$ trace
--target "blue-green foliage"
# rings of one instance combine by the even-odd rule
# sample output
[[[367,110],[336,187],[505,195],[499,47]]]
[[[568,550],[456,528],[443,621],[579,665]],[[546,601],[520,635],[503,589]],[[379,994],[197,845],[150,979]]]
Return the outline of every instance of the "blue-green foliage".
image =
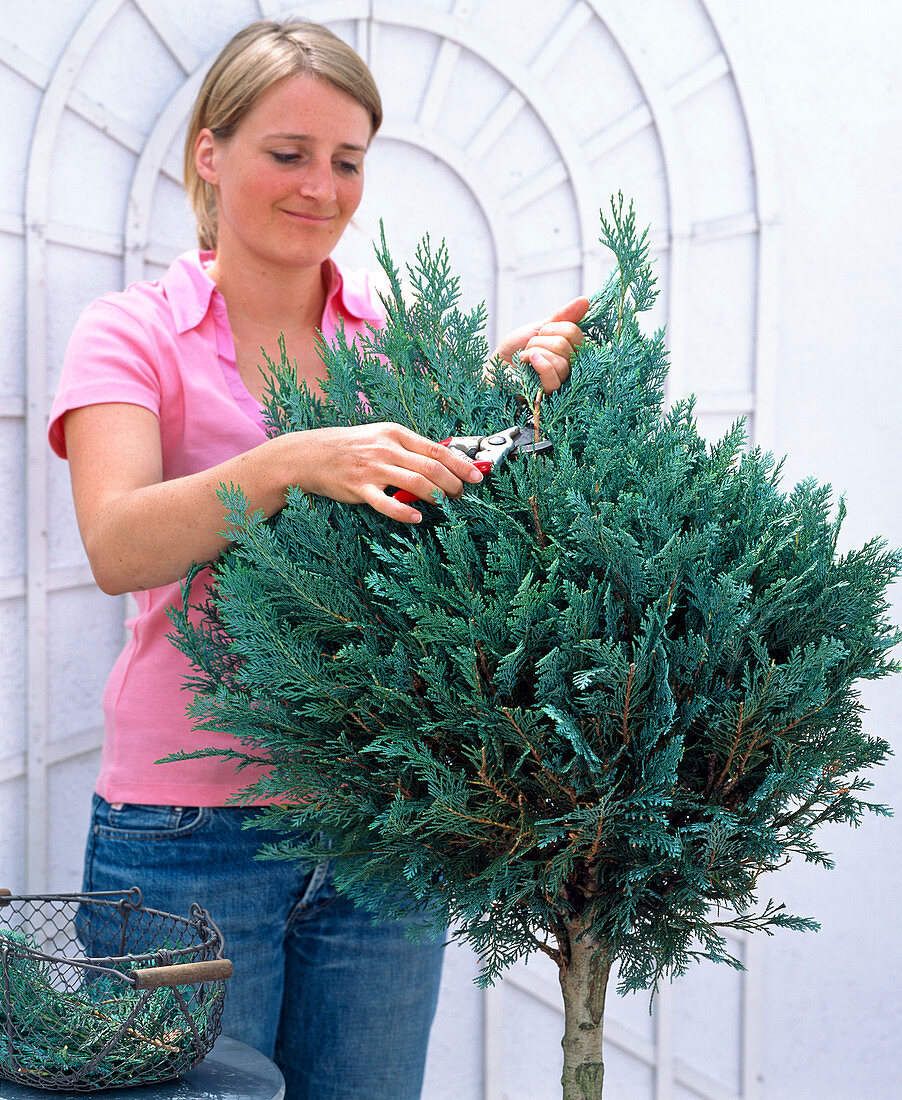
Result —
[[[814,927],[757,898],[759,877],[795,854],[830,865],[813,834],[821,822],[857,823],[866,808],[864,771],[886,759],[888,745],[863,733],[855,681],[894,672],[885,594],[901,560],[875,540],[854,553],[839,554],[829,489],[808,481],[783,493],[773,457],[746,447],[741,423],[711,447],[697,433],[691,401],[661,408],[667,368],[662,334],[644,335],[636,317],[655,297],[646,241],[620,200],[601,228],[619,266],[594,302],[570,381],[541,404],[541,428],[555,444],[550,458],[519,459],[457,499],[424,505],[422,525],[404,527],[371,511],[293,492],[274,520],[248,514],[239,488],[222,491],[233,545],[217,564],[200,626],[173,611],[177,643],[195,662],[193,713],[202,727],[235,734],[237,762],[269,759],[273,770],[248,793],[283,800],[267,816],[287,837],[274,856],[321,856],[311,830],[326,830],[340,888],[386,916],[425,904],[436,924],[452,923],[480,954],[488,981],[521,954],[541,948],[564,961],[570,918],[591,910],[596,935],[618,959],[623,987],[642,987],[685,967],[695,954],[731,963],[722,928]],[[407,305],[383,240],[380,257],[391,282],[388,326],[351,346],[341,336],[326,350],[328,403],[310,397],[284,357],[268,403],[273,432],[393,419],[432,438],[492,431],[526,419],[532,407],[520,397],[536,386],[525,369],[508,376],[497,363],[485,382],[484,310],[462,313],[445,249],[422,244],[410,273],[416,296]]]

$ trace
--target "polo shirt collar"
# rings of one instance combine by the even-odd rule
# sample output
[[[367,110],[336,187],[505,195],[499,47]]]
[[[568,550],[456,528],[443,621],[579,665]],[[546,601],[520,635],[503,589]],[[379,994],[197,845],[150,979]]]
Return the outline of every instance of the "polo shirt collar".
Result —
[[[375,299],[375,293],[364,272],[342,272],[330,257],[323,265],[326,296],[323,313],[324,320],[333,310],[343,316],[378,325],[384,320],[384,313]]]
[[[170,266],[162,278],[162,286],[173,315],[176,332],[180,335],[198,326],[208,312],[216,286],[203,265],[213,260],[213,252],[193,250],[178,257]]]
[[[170,266],[162,278],[162,285],[171,309],[177,333],[181,334],[197,327],[208,313],[217,286],[204,267],[212,261],[214,254],[208,251],[193,250],[178,257]],[[378,324],[383,317],[374,302],[366,280],[355,277],[354,273],[343,274],[331,258],[323,264],[326,295],[323,316],[334,313]]]

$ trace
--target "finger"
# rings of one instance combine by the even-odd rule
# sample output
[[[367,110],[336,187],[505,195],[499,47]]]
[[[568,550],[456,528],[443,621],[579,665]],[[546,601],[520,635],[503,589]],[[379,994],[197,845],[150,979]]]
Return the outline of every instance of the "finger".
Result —
[[[553,313],[544,324],[560,321],[567,321],[576,323],[583,319],[590,306],[590,301],[586,296],[581,296],[574,299]]]
[[[585,338],[585,334],[577,324],[572,322],[548,322],[540,328],[530,342],[540,339],[557,342],[559,351],[566,354],[568,349],[565,345],[569,345],[571,351],[580,345]]]
[[[576,347],[582,342],[583,335],[579,327],[569,325],[565,326],[558,325],[545,327],[527,343],[525,351],[536,350],[543,350],[552,356],[557,356],[566,360],[571,359]]]
[[[462,488],[461,482],[476,484],[484,477],[471,461],[459,451],[435,442],[409,431],[409,441],[405,440],[408,449],[422,459],[412,468],[426,478],[434,482],[436,487],[452,495],[458,494]],[[447,474],[452,475],[453,481],[448,480]]]
[[[436,495],[456,498],[461,495],[467,483],[476,484],[482,480],[483,475],[466,456],[399,426],[390,426],[396,441],[391,461],[381,472],[386,484],[397,487],[394,498],[404,504],[434,500]]]
[[[523,354],[523,358],[527,359],[539,377],[540,382],[545,393],[550,393],[560,388],[561,384],[570,375],[570,368],[569,357],[557,356],[541,347],[537,346],[526,350]]]
[[[398,468],[389,475],[389,483],[398,487],[402,491],[401,500],[408,503],[414,500],[431,501],[438,497],[459,497],[465,488],[465,481],[456,476],[442,464],[424,458],[419,462],[415,462]]]
[[[404,503],[396,497],[374,488],[363,494],[363,501],[368,504],[375,510],[388,517],[400,522],[414,524],[422,521],[422,514],[419,510]]]

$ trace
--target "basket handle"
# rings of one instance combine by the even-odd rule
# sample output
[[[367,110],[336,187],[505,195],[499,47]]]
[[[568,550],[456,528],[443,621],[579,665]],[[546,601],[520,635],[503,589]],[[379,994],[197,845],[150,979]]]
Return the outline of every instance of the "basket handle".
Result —
[[[233,975],[233,965],[229,959],[213,959],[210,960],[137,969],[133,969],[128,973],[134,982],[134,988],[138,990],[148,990],[160,988],[169,988],[181,985],[228,979]]]

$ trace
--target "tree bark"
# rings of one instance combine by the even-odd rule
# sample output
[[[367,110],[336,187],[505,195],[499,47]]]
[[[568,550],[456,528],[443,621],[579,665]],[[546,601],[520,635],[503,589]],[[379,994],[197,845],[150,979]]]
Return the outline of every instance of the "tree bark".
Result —
[[[562,1078],[563,1100],[601,1100],[604,1074],[602,1047],[605,995],[612,962],[605,945],[594,938],[588,930],[592,920],[578,917],[568,924],[570,958],[568,964],[559,971],[565,1010],[565,1030],[563,1039],[564,1067]]]

